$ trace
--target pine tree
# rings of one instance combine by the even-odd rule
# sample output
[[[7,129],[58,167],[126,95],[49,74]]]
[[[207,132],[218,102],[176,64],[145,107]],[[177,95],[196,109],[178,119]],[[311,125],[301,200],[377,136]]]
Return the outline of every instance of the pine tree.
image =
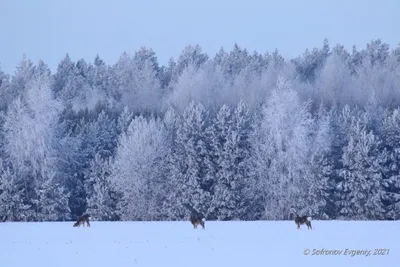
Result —
[[[0,221],[22,221],[27,220],[25,216],[30,208],[30,205],[26,204],[23,198],[25,188],[21,187],[18,177],[13,172],[10,168],[4,168],[4,166],[0,166],[0,216]]]
[[[111,166],[110,159],[103,159],[98,152],[90,163],[90,169],[86,172],[85,183],[85,189],[87,197],[87,212],[95,220],[110,221],[119,219],[116,213],[117,202],[118,202],[117,196],[117,192],[114,192],[111,186],[110,178],[111,172]]]
[[[400,218],[400,163],[400,114],[400,109],[395,109],[384,119],[382,127],[382,138],[385,152],[387,152],[386,165],[384,169],[383,185],[385,192],[382,197],[386,212],[386,218],[389,219],[396,220]]]
[[[12,101],[13,101],[25,92],[29,86],[34,75],[34,65],[32,61],[26,58],[25,54],[23,58],[17,67],[16,73],[12,76],[10,85],[9,90],[9,94],[7,94],[7,99],[8,103],[12,103]]]
[[[75,219],[78,216],[82,215],[86,209],[86,198],[83,183],[84,177],[83,173],[86,167],[87,154],[83,145],[85,140],[85,120],[81,120],[81,116],[69,106],[63,112],[57,126],[55,133],[58,138],[55,146],[55,161],[54,166],[57,170],[57,180],[65,189],[68,193],[69,197],[68,205],[71,212],[71,218]]]
[[[104,158],[114,155],[114,151],[116,147],[117,132],[115,120],[108,115],[104,109],[98,114],[96,119],[85,124],[84,125],[84,134],[83,143],[82,143],[85,156],[85,167],[88,168],[90,160],[94,158],[95,154],[98,153]]]
[[[51,173],[46,173],[44,171],[36,181],[35,188],[35,199],[32,201],[34,205],[35,209],[35,221],[63,221],[71,219],[70,214],[71,212],[69,208],[68,203],[69,196],[62,186],[56,182],[55,177],[55,172]]]
[[[327,38],[326,40],[325,38],[322,49],[318,49],[314,48],[311,52],[307,49],[301,57],[296,58],[293,62],[295,65],[296,69],[299,74],[301,80],[307,82],[314,82],[317,75],[320,70],[324,65],[326,61],[330,54],[330,49]]]
[[[190,66],[193,67],[194,72],[201,68],[202,65],[207,62],[208,58],[207,54],[203,53],[201,47],[198,45],[194,46],[190,45],[184,48],[177,60],[177,62],[172,75],[172,81],[175,82],[177,81],[184,71],[184,70]]]
[[[235,42],[233,49],[229,54],[228,58],[227,59],[224,63],[224,69],[226,74],[230,77],[234,77],[238,75],[241,71],[242,70],[248,66],[249,62],[251,62],[251,58],[247,50],[245,49],[240,48],[238,44],[236,43]]]
[[[165,173],[164,177],[165,195],[162,201],[162,207],[160,215],[167,220],[171,220],[182,219],[185,215],[186,211],[182,205],[177,205],[177,196],[181,190],[182,185],[179,181],[179,177],[182,165],[177,159],[178,153],[181,149],[178,145],[177,140],[177,133],[178,129],[181,124],[181,117],[178,116],[174,108],[170,107],[165,113],[163,120],[166,132],[166,139],[165,146],[166,150],[165,159],[165,166],[164,164]]]
[[[206,128],[206,112],[201,104],[191,102],[184,112],[182,120],[177,131],[176,144],[172,158],[169,163],[169,167],[171,171],[171,179],[170,183],[177,188],[167,198],[163,206],[169,208],[168,212],[173,219],[184,219],[190,212],[183,206],[188,205],[207,216],[210,212],[211,205],[211,191],[213,187],[214,181],[213,177],[208,173],[208,157],[206,143],[207,145]]]
[[[132,113],[129,109],[128,107],[125,107],[122,112],[118,118],[117,123],[117,134],[120,135],[126,132],[133,118],[133,114]]]
[[[341,199],[336,203],[340,207],[339,216],[349,219],[382,219],[384,215],[383,205],[381,199],[383,195],[382,179],[382,175],[381,171],[382,165],[385,161],[385,155],[380,153],[379,148],[381,141],[371,132],[367,132],[362,124],[355,122],[352,126],[351,133],[348,145],[344,148],[343,163],[344,168],[341,172],[343,181],[338,184],[338,188],[341,194]]]
[[[0,68],[0,111],[4,111],[11,101],[12,97],[12,92],[9,90],[11,89],[10,84],[10,79],[9,75],[5,74]]]
[[[249,144],[247,131],[249,130],[249,120],[248,113],[242,101],[238,105],[232,114],[226,105],[222,106],[217,116],[211,129],[211,139],[213,155],[215,158],[215,185],[213,195],[213,205],[215,216],[220,220],[230,220],[242,218],[246,215],[244,188],[246,184],[246,179],[247,173],[246,166],[248,155]]]
[[[229,172],[231,156],[227,150],[228,136],[231,129],[231,111],[227,105],[223,105],[217,114],[212,124],[206,131],[211,144],[210,150],[211,154],[209,165],[208,167],[210,171],[215,178],[215,184],[213,189],[212,204],[209,216],[211,220],[214,217],[219,220],[231,219],[231,211],[235,208],[235,204],[231,198],[230,193],[229,181],[231,173]]]

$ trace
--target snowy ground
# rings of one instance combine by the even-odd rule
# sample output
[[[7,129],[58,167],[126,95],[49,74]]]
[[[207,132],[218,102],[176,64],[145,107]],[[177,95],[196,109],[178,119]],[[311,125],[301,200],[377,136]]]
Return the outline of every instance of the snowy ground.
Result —
[[[333,221],[313,221],[314,230],[309,230],[303,225],[301,230],[297,230],[294,222],[274,222],[261,221],[257,222],[206,222],[206,230],[199,229],[194,230],[189,222],[92,222],[92,227],[72,228],[73,222],[61,223],[0,223],[0,267],[119,267],[138,266],[187,267],[208,266],[229,267],[288,266],[292,267],[307,266],[330,267],[356,266],[393,267],[400,266],[400,222],[355,222]],[[372,255],[344,255],[352,252],[348,250],[368,250]],[[312,255],[315,249],[327,253],[337,250],[342,255]],[[384,249],[384,255],[373,255],[376,249]],[[306,249],[311,250],[309,255],[303,254]]]

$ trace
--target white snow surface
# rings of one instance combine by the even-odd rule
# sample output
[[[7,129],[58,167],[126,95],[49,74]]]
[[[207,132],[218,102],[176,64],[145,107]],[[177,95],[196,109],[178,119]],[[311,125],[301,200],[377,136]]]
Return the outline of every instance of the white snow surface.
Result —
[[[93,221],[89,227],[72,228],[73,222],[0,223],[0,267],[7,267],[123,267],[140,266],[187,267],[208,266],[228,267],[305,266],[334,267],[352,266],[350,267],[393,267],[400,266],[400,221],[313,221],[313,230],[308,230],[304,224],[299,231],[293,221],[221,222],[207,221],[205,231],[200,227],[195,230],[189,222],[99,222]],[[317,252],[335,250],[342,255],[311,255]],[[350,250],[363,250],[370,251],[371,255],[351,255]],[[384,255],[373,255],[376,249],[386,249]],[[311,250],[309,255],[303,254],[306,249]]]

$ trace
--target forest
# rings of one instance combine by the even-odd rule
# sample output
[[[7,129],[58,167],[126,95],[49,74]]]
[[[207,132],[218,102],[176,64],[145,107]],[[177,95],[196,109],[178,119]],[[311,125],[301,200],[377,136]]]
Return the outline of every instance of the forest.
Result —
[[[86,212],[95,220],[114,221],[141,221],[186,220],[190,212],[184,206],[189,205],[206,215],[207,220],[289,220],[295,213],[323,220],[400,220],[400,46],[392,48],[380,39],[374,39],[361,48],[354,47],[349,51],[339,44],[333,46],[325,39],[318,48],[308,49],[295,58],[284,58],[277,49],[271,53],[250,51],[236,44],[229,50],[222,48],[214,55],[207,55],[199,45],[187,45],[176,59],[171,58],[167,65],[161,65],[151,48],[141,47],[131,53],[123,52],[114,64],[107,64],[98,54],[92,63],[81,59],[75,62],[66,54],[53,74],[44,61],[34,62],[24,56],[12,74],[0,72],[0,221],[70,221]]]

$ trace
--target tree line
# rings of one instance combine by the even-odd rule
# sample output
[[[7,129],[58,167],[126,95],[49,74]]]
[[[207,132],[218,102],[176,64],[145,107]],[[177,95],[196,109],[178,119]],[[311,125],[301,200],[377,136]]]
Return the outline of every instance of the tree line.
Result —
[[[12,75],[0,71],[0,217],[4,221],[60,221],[74,219],[86,211],[98,220],[185,220],[190,212],[184,206],[188,205],[205,214],[208,220],[286,220],[296,213],[310,215],[317,219],[398,220],[400,215],[400,108],[400,46],[393,49],[377,38],[361,49],[354,47],[350,53],[341,44],[331,48],[327,40],[318,48],[307,50],[296,58],[286,59],[276,50],[272,53],[250,52],[236,44],[228,53],[223,48],[213,57],[203,53],[200,46],[187,46],[176,60],[171,59],[166,66],[160,66],[154,50],[143,47],[131,54],[124,52],[115,64],[106,64],[98,55],[92,63],[81,59],[74,63],[67,54],[53,74],[43,60],[35,64],[25,56]]]

